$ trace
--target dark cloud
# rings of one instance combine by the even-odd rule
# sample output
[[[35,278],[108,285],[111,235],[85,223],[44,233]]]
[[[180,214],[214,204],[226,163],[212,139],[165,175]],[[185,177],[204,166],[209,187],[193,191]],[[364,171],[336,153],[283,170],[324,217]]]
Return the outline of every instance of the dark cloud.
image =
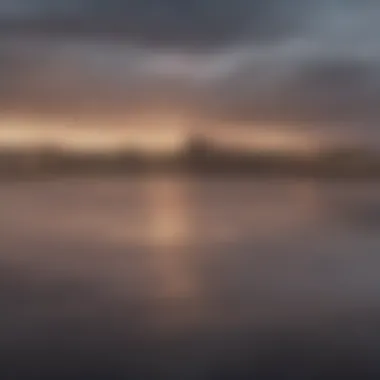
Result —
[[[284,8],[284,2],[273,0],[262,1],[242,0],[146,0],[136,0],[127,2],[115,1],[88,1],[88,11],[97,26],[92,25],[95,29],[102,23],[104,31],[114,31],[128,37],[143,41],[160,43],[161,42],[205,44],[223,42],[244,37],[248,33],[259,40],[282,37],[292,31],[297,23],[296,10],[289,11],[287,3]],[[301,2],[293,0],[298,8]]]
[[[3,5],[3,13],[6,17],[0,25],[3,30],[20,30],[50,34],[114,37],[149,44],[190,45],[201,46],[232,41],[247,37],[265,41],[284,37],[295,32],[303,21],[301,16],[307,11],[311,0],[161,0],[70,0],[14,1],[13,5],[9,1],[7,6]],[[8,16],[13,8],[13,17]]]

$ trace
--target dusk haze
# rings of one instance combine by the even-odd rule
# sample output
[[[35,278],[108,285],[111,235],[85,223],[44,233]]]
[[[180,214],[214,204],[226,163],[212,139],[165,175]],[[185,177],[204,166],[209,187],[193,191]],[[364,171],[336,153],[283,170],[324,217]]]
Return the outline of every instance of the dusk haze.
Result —
[[[0,0],[0,380],[295,380],[380,379],[380,53],[380,0]]]

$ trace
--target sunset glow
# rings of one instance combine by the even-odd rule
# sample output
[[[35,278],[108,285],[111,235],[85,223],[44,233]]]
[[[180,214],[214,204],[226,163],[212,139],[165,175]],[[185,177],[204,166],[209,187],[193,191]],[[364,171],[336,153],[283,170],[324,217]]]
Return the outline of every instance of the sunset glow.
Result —
[[[80,122],[76,121],[41,119],[37,120],[17,119],[8,119],[2,121],[0,129],[0,146],[34,148],[49,146],[82,152],[97,151],[107,152],[123,149],[134,149],[148,153],[158,152],[177,152],[183,150],[193,130],[186,128],[186,119],[182,118],[177,115],[149,115],[130,118],[124,124],[120,121],[109,125],[87,121]],[[205,132],[204,136],[222,146],[248,150],[313,152],[321,142],[315,135],[294,131],[288,131],[281,128],[260,128],[255,126],[235,125],[234,128],[218,128],[215,133],[211,130]]]
[[[126,126],[108,126],[100,125],[94,126],[89,123],[74,124],[69,122],[45,120],[33,121],[25,120],[5,120],[0,129],[0,146],[31,148],[47,146],[53,146],[71,150],[84,151],[113,151],[121,149],[136,149],[148,152],[167,152],[180,150],[185,142],[186,134],[178,125],[174,125],[166,120],[157,123],[156,128],[152,121],[142,118],[133,122],[128,122]]]

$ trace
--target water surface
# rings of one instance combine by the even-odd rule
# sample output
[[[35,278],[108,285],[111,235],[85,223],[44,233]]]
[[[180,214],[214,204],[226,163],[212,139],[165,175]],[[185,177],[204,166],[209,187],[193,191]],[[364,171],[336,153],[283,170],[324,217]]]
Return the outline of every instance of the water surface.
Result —
[[[202,180],[167,177],[146,179],[75,179],[18,183],[1,183],[0,188],[0,250],[1,254],[0,301],[1,311],[0,338],[2,378],[17,379],[288,379],[335,378],[339,376],[378,379],[380,375],[380,333],[378,328],[380,312],[380,184],[306,181]]]

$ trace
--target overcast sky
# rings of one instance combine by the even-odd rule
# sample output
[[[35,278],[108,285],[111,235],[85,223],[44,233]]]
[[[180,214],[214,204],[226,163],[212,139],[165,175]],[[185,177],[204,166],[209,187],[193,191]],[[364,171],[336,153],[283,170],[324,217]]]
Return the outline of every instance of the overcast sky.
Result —
[[[123,0],[0,0],[0,91],[2,112],[67,113],[97,113],[122,114],[131,110],[153,107],[178,107],[217,120],[223,119],[252,121],[252,125],[265,122],[276,124],[300,124],[329,131],[354,132],[367,136],[376,136],[380,122],[380,1],[374,0]]]

